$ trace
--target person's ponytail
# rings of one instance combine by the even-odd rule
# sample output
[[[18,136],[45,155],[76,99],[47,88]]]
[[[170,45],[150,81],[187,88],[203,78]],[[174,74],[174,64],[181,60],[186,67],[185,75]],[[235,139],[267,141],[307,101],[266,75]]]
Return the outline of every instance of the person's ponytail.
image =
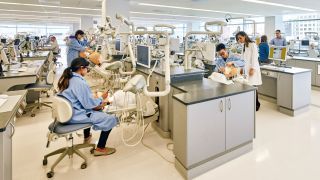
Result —
[[[69,81],[72,77],[73,76],[71,67],[69,67],[65,69],[63,73],[58,82],[58,88],[60,92],[61,92],[68,88],[69,86]]]
[[[73,72],[77,72],[81,67],[85,67],[89,66],[89,62],[86,59],[82,58],[76,58],[71,62],[71,66],[65,69],[63,73],[58,82],[58,88],[60,92],[64,91],[65,90],[69,87],[69,82],[70,80],[73,76]]]

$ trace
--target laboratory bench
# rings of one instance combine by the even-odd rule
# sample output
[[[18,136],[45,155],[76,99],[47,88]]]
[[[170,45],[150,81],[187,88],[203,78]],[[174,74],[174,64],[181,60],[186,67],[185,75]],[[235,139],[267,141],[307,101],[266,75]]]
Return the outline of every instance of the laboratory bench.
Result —
[[[173,93],[172,87],[169,94],[165,96],[159,97],[154,97],[153,99],[156,104],[158,104],[160,110],[159,119],[152,124],[155,130],[163,137],[167,138],[172,137],[172,129],[173,125],[172,118],[172,97]],[[205,70],[197,69],[186,70],[181,66],[171,66],[171,83],[191,81],[194,80],[202,80],[204,75],[206,71]],[[165,90],[165,72],[160,68],[156,68],[150,78],[148,90],[151,91],[161,91]],[[137,73],[143,75],[146,80],[150,73],[150,69],[138,65],[137,69]]]
[[[0,179],[7,180],[11,180],[12,178],[12,138],[14,134],[14,125],[16,117],[16,115],[20,106],[25,100],[27,92],[26,90],[23,90],[19,91],[14,91],[2,93],[8,95],[7,101],[1,106],[0,107],[0,137],[1,141],[0,142]]]
[[[22,56],[23,61],[28,61],[39,60],[43,60],[47,58],[50,52],[51,51],[41,51],[39,52],[35,52],[37,53],[31,52],[30,51],[29,56],[23,55]],[[20,54],[18,57],[19,61],[21,59]]]
[[[5,65],[8,66],[7,71],[3,72],[4,76],[0,76],[0,85],[1,83],[0,89],[0,93],[8,91],[11,88],[18,85],[25,85],[33,83],[35,83],[41,75],[41,73],[43,69],[43,65],[45,61],[46,60],[34,60],[36,61],[32,61],[11,65]],[[21,69],[21,68],[26,68],[22,70]]]
[[[238,83],[226,85],[204,78],[202,80],[174,83],[172,85],[174,93],[173,98],[173,137],[175,160],[175,166],[182,175],[187,179],[191,179],[208,171],[218,166],[242,155],[252,150],[252,145],[255,134],[255,98],[256,88],[254,87]]]
[[[311,81],[312,87],[313,85],[315,89],[319,89],[320,87],[320,58],[314,58],[304,57],[295,56],[291,57],[288,57],[287,60],[287,65],[297,67],[303,68],[310,69],[312,70],[311,75]]]
[[[306,111],[310,105],[311,99],[311,76],[312,70],[308,69],[293,67],[280,67],[268,65],[264,65],[260,67],[261,69],[262,80],[263,84],[258,86],[258,90],[259,94],[263,95],[262,98],[272,101],[276,101],[279,111],[288,115],[294,116]]]

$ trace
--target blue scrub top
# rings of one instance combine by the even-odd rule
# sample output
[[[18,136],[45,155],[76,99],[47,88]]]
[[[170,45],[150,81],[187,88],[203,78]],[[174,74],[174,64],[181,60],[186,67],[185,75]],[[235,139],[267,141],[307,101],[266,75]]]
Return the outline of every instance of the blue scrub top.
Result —
[[[219,72],[218,71],[221,67],[225,67],[228,62],[233,62],[235,67],[244,67],[245,65],[245,61],[239,57],[238,57],[234,55],[230,55],[229,53],[229,57],[225,60],[221,57],[217,58],[216,61],[216,65],[215,72]]]
[[[79,123],[88,119],[87,113],[88,114],[93,113],[93,109],[101,104],[103,100],[100,98],[94,98],[92,94],[91,90],[89,86],[83,77],[77,73],[73,73],[73,77],[70,79],[69,83],[69,87],[59,94],[66,98],[70,101],[72,105],[74,110],[72,118],[73,121],[79,121]]]
[[[74,37],[76,36],[71,36],[70,35],[68,44],[67,59],[68,66],[69,68],[71,66],[71,62],[75,59],[79,57],[79,53],[83,51],[85,51],[85,47],[81,45],[79,41]]]
[[[260,43],[259,48],[259,61],[263,63],[264,63],[268,62],[269,52],[269,47],[268,43],[264,42],[265,43]]]

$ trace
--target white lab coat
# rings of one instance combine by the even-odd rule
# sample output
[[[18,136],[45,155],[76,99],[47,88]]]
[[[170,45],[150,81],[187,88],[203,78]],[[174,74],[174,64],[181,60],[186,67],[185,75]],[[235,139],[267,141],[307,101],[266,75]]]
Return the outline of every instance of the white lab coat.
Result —
[[[249,43],[249,47],[245,47],[245,52],[243,49],[242,54],[242,58],[244,59],[245,63],[245,71],[246,77],[250,85],[255,86],[261,85],[262,83],[260,67],[258,59],[258,49],[256,44],[254,43]],[[251,76],[249,76],[250,67],[254,69],[254,74]]]

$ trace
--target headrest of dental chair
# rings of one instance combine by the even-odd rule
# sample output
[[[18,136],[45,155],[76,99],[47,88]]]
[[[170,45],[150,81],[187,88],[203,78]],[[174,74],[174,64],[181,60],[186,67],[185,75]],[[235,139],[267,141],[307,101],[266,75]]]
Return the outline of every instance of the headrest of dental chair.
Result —
[[[70,101],[65,98],[61,96],[55,96],[53,102],[53,111],[52,115],[54,119],[61,123],[65,123],[71,120],[73,113],[73,109],[71,104]]]
[[[118,61],[110,63],[109,63],[104,66],[105,68],[105,70],[113,70],[120,69],[122,66],[122,62]]]
[[[139,75],[135,75],[134,77],[129,80],[123,89],[124,92],[129,92],[129,91],[133,93],[135,93],[139,91],[143,90],[143,89],[146,85],[146,81],[144,77],[145,76]]]

